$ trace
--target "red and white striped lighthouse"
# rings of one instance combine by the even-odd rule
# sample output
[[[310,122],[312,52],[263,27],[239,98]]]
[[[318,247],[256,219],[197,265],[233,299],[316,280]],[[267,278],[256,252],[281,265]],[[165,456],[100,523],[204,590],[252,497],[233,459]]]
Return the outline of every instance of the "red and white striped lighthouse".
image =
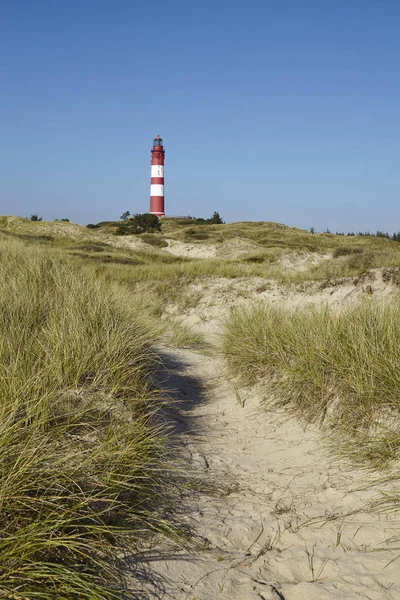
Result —
[[[157,135],[153,142],[153,147],[151,151],[151,174],[150,197],[150,213],[160,217],[165,215],[164,204],[164,164],[165,150],[164,150],[161,137]]]

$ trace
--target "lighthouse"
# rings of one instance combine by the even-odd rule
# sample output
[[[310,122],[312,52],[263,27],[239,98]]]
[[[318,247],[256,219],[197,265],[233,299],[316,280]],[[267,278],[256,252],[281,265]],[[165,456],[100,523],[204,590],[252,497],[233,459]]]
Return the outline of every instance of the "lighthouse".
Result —
[[[157,217],[161,217],[165,215],[164,204],[164,163],[165,151],[163,147],[163,140],[158,134],[153,141],[153,147],[151,151],[151,174],[150,197],[150,213],[156,215]]]

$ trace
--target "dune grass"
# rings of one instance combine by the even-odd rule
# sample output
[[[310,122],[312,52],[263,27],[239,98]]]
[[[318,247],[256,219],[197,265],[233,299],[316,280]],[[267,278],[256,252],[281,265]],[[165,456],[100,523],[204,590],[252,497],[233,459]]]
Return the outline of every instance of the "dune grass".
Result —
[[[392,242],[390,246],[380,249],[364,249],[357,246],[351,247],[346,246],[337,248],[332,258],[324,261],[301,272],[285,272],[282,270],[276,274],[276,279],[282,283],[299,283],[309,281],[314,281],[335,280],[350,277],[355,277],[372,269],[379,268],[400,268],[400,244],[397,242]]]
[[[2,238],[0,252],[0,383],[0,597],[48,600],[63,599],[94,600],[120,598],[124,583],[121,573],[122,551],[134,551],[149,531],[168,531],[169,525],[157,516],[157,506],[164,493],[167,453],[164,430],[152,423],[156,404],[151,395],[150,380],[156,360],[151,349],[156,334],[143,321],[135,307],[100,279],[90,278],[72,261],[50,256],[39,248]]]
[[[336,451],[359,463],[382,467],[400,454],[400,300],[387,304],[365,303],[336,312],[326,307],[291,310],[268,304],[260,304],[232,311],[226,320],[223,341],[223,352],[232,370],[245,383],[263,381],[271,402],[285,407],[310,422],[322,422],[330,427],[334,438]]]
[[[92,264],[98,274],[102,269],[107,277],[130,287],[135,282],[171,282],[176,287],[184,288],[189,281],[211,277],[237,278],[254,276],[276,280],[282,284],[300,283],[357,276],[372,268],[387,267],[400,267],[400,243],[382,237],[336,235],[328,233],[313,233],[277,223],[261,222],[247,222],[217,225],[194,225],[190,220],[163,219],[163,233],[130,236],[133,242],[139,240],[146,243],[139,247],[121,246],[121,239],[113,234],[115,228],[106,225],[94,230],[71,223],[61,222],[36,222],[16,217],[0,217],[0,232],[7,236],[20,238],[27,244],[40,245],[51,253],[60,250],[84,265]],[[189,232],[194,244],[210,243],[221,249],[221,258],[193,259],[171,255],[165,250],[167,238],[186,240]],[[324,258],[320,264],[301,270],[283,265],[280,259],[304,258],[321,254]],[[229,248],[225,254],[224,243],[234,239],[251,242],[255,250],[242,256],[230,256]]]
[[[168,320],[168,324],[167,337],[169,345],[176,347],[182,347],[193,346],[205,343],[205,338],[201,333],[196,331],[188,325],[183,323],[181,318],[176,318],[170,317]]]
[[[241,222],[221,224],[194,224],[193,221],[166,218],[162,220],[162,233],[168,237],[183,240],[188,237],[199,241],[203,239],[206,244],[213,242],[219,243],[229,239],[238,238],[252,241],[263,247],[284,247],[315,252],[332,250],[337,247],[358,245],[367,248],[381,248],[392,245],[392,241],[382,237],[359,235],[348,236],[333,234],[328,232],[320,233],[312,233],[308,230],[301,229],[274,222]]]

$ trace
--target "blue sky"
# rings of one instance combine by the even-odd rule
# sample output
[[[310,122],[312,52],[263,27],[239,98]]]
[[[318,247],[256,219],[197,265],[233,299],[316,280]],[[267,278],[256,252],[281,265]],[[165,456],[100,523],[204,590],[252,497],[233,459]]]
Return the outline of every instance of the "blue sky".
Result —
[[[400,112],[400,2],[396,0],[221,0],[192,2],[177,0],[142,2],[131,0],[3,0],[0,6],[0,214],[28,215],[38,213],[48,220],[65,217],[82,224],[118,218],[123,211],[147,212],[149,204],[150,151],[153,137],[160,132],[166,148],[165,189],[167,214],[209,217],[215,209],[228,221],[270,220],[316,230],[400,230]]]

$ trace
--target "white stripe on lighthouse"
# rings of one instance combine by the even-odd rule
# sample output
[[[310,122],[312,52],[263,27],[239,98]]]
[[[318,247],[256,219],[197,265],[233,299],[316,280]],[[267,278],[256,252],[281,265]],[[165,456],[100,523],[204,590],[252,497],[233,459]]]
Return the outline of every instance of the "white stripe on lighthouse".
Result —
[[[158,184],[151,184],[150,189],[150,196],[164,196],[164,185]]]
[[[162,165],[151,165],[151,177],[164,177],[164,166]]]

